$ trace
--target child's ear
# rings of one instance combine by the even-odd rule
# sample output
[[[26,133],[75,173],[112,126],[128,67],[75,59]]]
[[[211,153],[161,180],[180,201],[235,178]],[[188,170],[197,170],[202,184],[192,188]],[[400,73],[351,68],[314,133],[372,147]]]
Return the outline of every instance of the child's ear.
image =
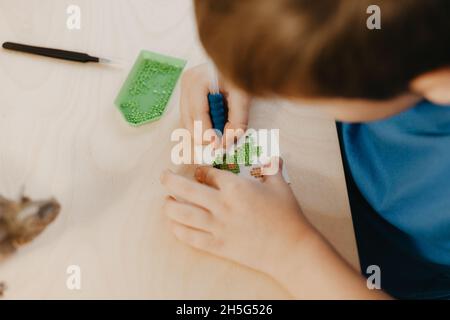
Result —
[[[450,106],[450,67],[447,67],[426,73],[413,80],[410,85],[411,90],[420,95],[424,97],[431,102],[441,105],[445,105]]]

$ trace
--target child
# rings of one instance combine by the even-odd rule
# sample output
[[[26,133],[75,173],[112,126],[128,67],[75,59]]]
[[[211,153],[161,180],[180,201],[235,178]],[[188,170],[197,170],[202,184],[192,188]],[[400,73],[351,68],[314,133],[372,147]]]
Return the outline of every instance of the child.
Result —
[[[446,0],[315,0],[196,0],[195,4],[200,36],[203,44],[223,76],[222,91],[227,95],[230,113],[227,128],[243,128],[247,127],[250,96],[280,96],[311,105],[330,114],[338,121],[339,132],[359,253],[363,272],[371,265],[380,266],[382,290],[369,290],[364,279],[343,260],[305,218],[290,188],[279,174],[267,177],[263,183],[242,179],[230,173],[210,168],[199,168],[196,173],[197,183],[166,171],[160,179],[170,194],[189,202],[167,198],[164,211],[172,221],[173,231],[177,238],[196,248],[224,257],[271,275],[296,298],[366,299],[403,298],[450,298],[450,107],[450,2]],[[181,108],[183,123],[191,129],[194,120],[203,120],[203,126],[211,127],[206,97],[210,81],[207,67],[199,66],[186,73],[183,80]],[[381,8],[381,30],[369,30],[366,25],[368,7],[375,4]]]

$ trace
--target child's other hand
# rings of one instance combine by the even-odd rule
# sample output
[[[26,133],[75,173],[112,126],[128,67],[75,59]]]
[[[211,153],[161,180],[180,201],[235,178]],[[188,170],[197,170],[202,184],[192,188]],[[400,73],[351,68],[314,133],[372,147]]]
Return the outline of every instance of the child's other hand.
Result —
[[[196,181],[192,181],[168,171],[162,175],[161,180],[171,196],[167,198],[164,207],[164,212],[170,219],[173,232],[178,239],[193,247],[234,261],[274,276],[284,266],[280,265],[296,250],[301,240],[308,237],[313,229],[303,216],[300,208],[288,184],[284,180],[279,169],[279,174],[272,176],[267,176],[263,182],[255,181],[237,176],[229,172],[207,167],[203,167],[196,170]]]
[[[209,113],[208,93],[209,94],[212,79],[208,64],[204,64],[193,68],[184,73],[181,84],[181,100],[180,104],[181,110],[181,116],[183,125],[194,135],[194,121],[202,121],[203,130],[202,135],[205,130],[213,128]],[[220,90],[226,97],[228,108],[228,121],[225,127],[226,144],[234,139],[233,135],[227,135],[227,129],[241,129],[244,131],[247,129],[250,104],[250,98],[244,93],[220,78]]]

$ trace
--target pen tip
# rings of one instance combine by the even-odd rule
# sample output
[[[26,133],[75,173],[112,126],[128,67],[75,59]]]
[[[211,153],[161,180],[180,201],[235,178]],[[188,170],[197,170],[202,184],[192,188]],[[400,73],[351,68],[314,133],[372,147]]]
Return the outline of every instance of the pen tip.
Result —
[[[99,63],[109,64],[113,62],[109,59],[103,58],[99,58]]]

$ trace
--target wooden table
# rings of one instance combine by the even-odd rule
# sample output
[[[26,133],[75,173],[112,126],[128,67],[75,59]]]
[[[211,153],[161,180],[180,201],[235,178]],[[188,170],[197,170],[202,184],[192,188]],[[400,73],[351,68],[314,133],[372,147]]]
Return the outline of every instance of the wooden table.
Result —
[[[170,166],[171,132],[179,126],[178,87],[163,120],[140,128],[133,128],[127,125],[112,103],[139,51],[145,49],[188,59],[190,66],[206,61],[197,40],[191,2],[186,0],[69,0],[0,0],[0,41],[12,41],[82,51],[123,60],[124,68],[114,68],[57,61],[0,50],[0,193],[9,197],[17,196],[22,186],[32,198],[57,197],[63,208],[59,218],[42,236],[0,266],[0,280],[8,283],[7,298],[59,298],[68,299],[91,298],[236,298],[289,298],[288,294],[269,277],[227,261],[193,250],[176,241],[169,232],[160,209],[164,192],[159,183],[160,172]],[[278,101],[256,101],[252,111],[252,126],[256,128],[281,128],[281,149],[292,180],[292,186],[307,216],[352,264],[358,265],[341,161],[334,123],[310,110]],[[66,26],[68,4],[78,4],[82,11],[82,28],[78,31],[69,31]],[[81,267],[82,290],[69,290],[66,285],[67,269],[71,264]]]

